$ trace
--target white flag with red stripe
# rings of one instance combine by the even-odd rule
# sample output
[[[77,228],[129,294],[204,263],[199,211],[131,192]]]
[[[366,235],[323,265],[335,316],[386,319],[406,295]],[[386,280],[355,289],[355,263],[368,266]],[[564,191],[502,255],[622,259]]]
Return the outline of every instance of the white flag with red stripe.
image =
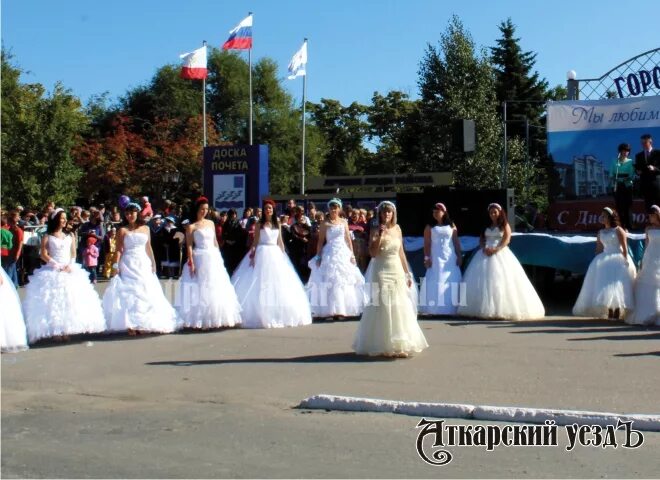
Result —
[[[203,45],[203,47],[188,53],[181,54],[180,57],[183,62],[182,69],[180,74],[181,78],[188,79],[203,79],[207,78],[207,47]]]

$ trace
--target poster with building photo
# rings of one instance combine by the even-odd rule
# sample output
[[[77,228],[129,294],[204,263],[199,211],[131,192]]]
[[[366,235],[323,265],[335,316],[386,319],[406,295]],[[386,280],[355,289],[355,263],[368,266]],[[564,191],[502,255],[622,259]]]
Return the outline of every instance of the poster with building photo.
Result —
[[[611,193],[611,166],[617,157],[617,146],[622,143],[629,143],[632,148],[631,157],[640,150],[640,135],[648,133],[654,137],[656,147],[660,147],[660,96],[650,96],[638,98],[549,102],[548,107],[548,150],[552,156],[561,179],[561,197],[566,199],[603,197]]]

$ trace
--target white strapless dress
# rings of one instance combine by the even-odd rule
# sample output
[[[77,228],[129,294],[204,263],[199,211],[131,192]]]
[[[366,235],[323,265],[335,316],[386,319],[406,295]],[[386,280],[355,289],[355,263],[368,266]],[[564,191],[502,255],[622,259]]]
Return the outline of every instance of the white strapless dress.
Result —
[[[312,258],[308,264],[311,270],[310,277],[306,287],[307,294],[311,305],[312,315],[316,317],[347,316],[359,316],[363,312],[365,301],[365,280],[356,264],[351,261],[353,253],[345,242],[345,224],[341,223],[337,225],[328,225],[326,231],[326,242],[321,251],[322,261],[319,268],[316,258]]]
[[[431,267],[426,270],[426,274],[421,283],[419,303],[419,312],[434,315],[455,315],[460,301],[460,285],[462,278],[461,271],[457,264],[457,258],[453,242],[453,228],[449,225],[436,225],[431,230]]]
[[[632,310],[634,306],[633,286],[636,269],[632,261],[623,257],[619,240],[614,227],[610,229],[603,229],[598,232],[600,240],[604,247],[603,251],[595,256],[589,266],[582,285],[580,293],[573,309],[573,315],[600,318],[608,318],[608,310],[618,308],[620,312],[620,318],[625,318]]]
[[[146,252],[146,244],[149,240],[149,235],[142,232],[135,231],[126,233],[124,237],[123,251],[119,264],[119,274],[113,277],[103,297],[103,307],[109,331],[125,331],[129,329],[146,332],[169,333],[176,330],[178,318],[176,312],[165,296],[158,279],[152,268],[151,260]]]
[[[250,266],[249,254],[245,256],[232,276],[232,281],[241,306],[242,328],[268,328],[291,327],[311,324],[312,320],[309,302],[303,285],[288,257],[278,246],[279,229],[261,228],[255,254],[255,267]]]
[[[458,314],[464,316],[492,319],[517,320],[530,320],[543,318],[545,314],[544,307],[538,295],[520,263],[507,246],[489,257],[480,248],[473,256],[463,277],[463,282],[465,286],[465,304],[458,306]],[[485,230],[486,247],[494,248],[498,246],[502,239],[504,233],[498,228],[491,227]]]
[[[17,290],[3,268],[0,267],[0,277],[2,277],[2,282],[0,285],[0,320],[1,324],[0,331],[0,348],[3,353],[11,353],[21,351],[27,349],[27,336],[25,323]]]
[[[215,231],[210,228],[200,228],[193,232],[194,247],[193,252],[193,259],[195,267],[195,274],[191,275],[189,265],[185,265],[181,278],[178,283],[175,306],[180,316],[181,326],[189,328],[208,328],[231,327],[241,324],[240,305],[225,267],[219,248],[215,246]]]
[[[642,261],[642,265],[634,285],[634,309],[631,315],[624,320],[628,323],[660,326],[660,229],[655,228],[647,231],[649,241]]]
[[[23,306],[29,342],[33,343],[43,338],[88,333],[97,333],[105,331],[105,323],[100,299],[89,279],[89,275],[71,256],[72,237],[68,234],[62,238],[49,235],[46,246],[48,255],[61,266],[69,265],[71,272],[58,271],[53,265],[45,265],[36,270],[27,283]]]

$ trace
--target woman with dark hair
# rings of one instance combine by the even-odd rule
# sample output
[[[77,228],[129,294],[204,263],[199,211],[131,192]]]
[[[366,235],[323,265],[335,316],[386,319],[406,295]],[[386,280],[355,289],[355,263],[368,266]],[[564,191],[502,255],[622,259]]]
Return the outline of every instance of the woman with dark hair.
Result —
[[[395,204],[385,200],[378,207],[379,227],[371,232],[369,249],[372,259],[366,273],[367,302],[360,320],[353,344],[353,348],[358,355],[397,357],[404,358],[424,350],[429,346],[417,321],[416,299],[409,294],[413,286],[413,278],[404,252],[401,229],[397,224]],[[377,294],[376,298],[368,296],[373,292]]]
[[[627,230],[632,229],[630,211],[633,200],[633,181],[635,173],[633,160],[629,156],[631,149],[629,144],[623,143],[618,146],[618,154],[617,158],[613,163],[610,169],[610,176],[612,180],[616,209],[620,215],[622,226]]]
[[[316,254],[308,263],[311,273],[306,289],[311,304],[313,316],[321,318],[330,317],[345,317],[358,316],[362,314],[365,302],[364,293],[365,280],[356,264],[356,259],[353,253],[348,223],[339,216],[342,206],[341,199],[333,198],[328,202],[329,218],[321,223]]]
[[[456,315],[460,294],[459,287],[462,279],[460,268],[462,261],[461,248],[456,227],[450,219],[446,206],[442,203],[435,203],[433,210],[433,221],[425,227],[424,236],[424,265],[427,270],[421,285],[420,305],[419,309],[421,313],[429,315]]]
[[[488,206],[490,225],[481,236],[480,247],[472,259],[463,277],[465,288],[465,302],[458,307],[458,315],[490,319],[519,320],[529,320],[543,318],[545,314],[544,307],[538,295],[518,260],[508,247],[511,239],[511,229],[508,222],[506,212],[498,203],[493,203]]]
[[[103,297],[103,307],[109,331],[128,331],[129,335],[135,335],[139,333],[169,333],[175,331],[177,324],[177,314],[166,298],[156,275],[156,266],[150,240],[150,229],[140,217],[141,206],[131,201],[124,211],[126,222],[119,230],[117,236],[118,273],[111,281]]]
[[[186,246],[188,253],[182,276],[177,285],[177,293],[175,305],[179,313],[184,328],[205,329],[236,326],[241,322],[239,302],[224,265],[215,234],[215,223],[207,218],[209,211],[209,200],[205,197],[201,197],[196,200],[193,211],[196,220],[186,226]]]
[[[223,226],[222,235],[224,244],[222,252],[228,274],[231,276],[245,254],[246,246],[246,232],[241,226],[239,222],[236,210],[230,209],[227,213],[227,219]]]
[[[308,265],[309,258],[307,255],[307,249],[311,236],[311,226],[304,214],[304,208],[299,205],[294,208],[295,218],[294,222],[290,227],[290,238],[286,250],[288,250],[289,257],[293,264],[302,282],[306,282],[309,278],[310,272]]]
[[[646,236],[644,255],[641,268],[635,282],[634,290],[635,304],[631,317],[626,319],[626,323],[660,326],[660,206],[654,204],[649,211],[649,218]]]
[[[573,314],[577,316],[583,316],[614,319],[624,318],[631,313],[634,307],[633,286],[636,271],[633,262],[628,258],[627,237],[626,232],[622,229],[617,212],[609,207],[605,207],[600,217],[601,222],[605,228],[599,230],[596,243],[596,255],[590,264],[586,273],[579,296],[573,308]]]
[[[255,237],[253,245],[232,276],[232,281],[242,308],[242,327],[247,328],[268,328],[291,327],[311,324],[312,320],[310,308],[304,288],[294,268],[284,250],[280,226],[274,211],[275,203],[271,200],[265,200],[262,215],[255,231]]]
[[[26,286],[26,292],[23,305],[29,342],[33,343],[43,338],[54,337],[58,339],[67,339],[69,335],[104,332],[105,323],[99,297],[89,279],[88,273],[75,262],[76,254],[75,236],[66,230],[67,222],[66,213],[61,209],[56,209],[51,213],[47,228],[47,234],[42,237],[40,257],[46,264],[34,272]]]

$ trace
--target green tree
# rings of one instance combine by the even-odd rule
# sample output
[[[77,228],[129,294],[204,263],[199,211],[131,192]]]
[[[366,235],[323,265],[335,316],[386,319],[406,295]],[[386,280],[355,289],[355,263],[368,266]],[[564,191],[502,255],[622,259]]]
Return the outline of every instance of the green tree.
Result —
[[[295,107],[291,95],[287,93],[277,75],[277,64],[269,58],[261,58],[253,67],[253,81],[254,143],[259,144],[268,144],[270,151],[270,184],[272,193],[287,193],[298,190],[300,182],[301,132],[301,111]],[[131,131],[145,137],[150,145],[154,140],[156,131],[155,125],[167,125],[167,133],[161,135],[178,144],[192,145],[181,137],[193,118],[201,119],[202,103],[202,81],[181,79],[178,66],[166,65],[158,70],[150,82],[129,92],[121,102],[121,113],[131,118]],[[209,145],[223,143],[248,144],[248,114],[249,110],[248,63],[236,53],[211,49],[208,64],[209,74],[207,80],[207,110],[209,131],[218,132],[217,138],[209,138]],[[324,141],[312,125],[307,131],[306,170],[309,175],[317,174],[324,155]],[[188,153],[194,167],[201,170],[201,164],[196,155],[199,148]],[[200,143],[201,134],[193,139]],[[151,183],[145,183],[144,188],[150,188]]]
[[[367,107],[356,102],[344,107],[339,101],[323,98],[319,104],[308,103],[312,123],[318,128],[326,143],[326,152],[321,171],[324,175],[353,175],[361,173],[367,168],[371,160],[372,156],[363,143],[368,132],[368,125],[366,121]]]
[[[41,84],[21,84],[20,79],[21,69],[10,64],[11,56],[2,50],[2,200],[5,205],[25,204],[38,207],[50,200],[63,205],[72,203],[77,198],[77,182],[82,173],[73,160],[72,151],[81,141],[81,136],[89,124],[79,100],[59,83],[55,85],[53,91],[48,95]]]
[[[507,119],[516,121],[507,126],[510,136],[526,137],[523,119],[527,118],[532,125],[541,125],[547,99],[548,84],[534,69],[536,58],[536,53],[528,51],[523,53],[520,43],[520,38],[515,37],[515,26],[510,18],[498,25],[502,36],[496,41],[497,46],[491,48],[493,67],[495,71],[497,100],[501,110],[503,101],[513,101],[507,104]]]
[[[368,134],[371,141],[375,143],[376,151],[369,162],[365,167],[365,173],[372,174],[384,172],[391,172],[396,174],[407,173],[414,173],[418,171],[418,159],[420,155],[419,137],[420,131],[420,102],[410,100],[407,94],[399,91],[391,91],[384,96],[375,91],[372,102],[368,109]]]
[[[420,65],[418,83],[420,88],[421,104],[420,147],[421,145],[420,171],[454,171],[456,185],[475,188],[490,188],[500,186],[501,126],[497,113],[496,105],[494,72],[485,51],[477,52],[474,42],[458,17],[453,16],[437,47],[429,44]],[[475,153],[467,156],[455,151],[452,142],[452,126],[454,121],[461,119],[475,119],[477,138],[477,149]]]
[[[559,182],[559,177],[554,167],[554,163],[547,153],[545,104],[550,99],[565,99],[565,89],[560,86],[551,91],[548,86],[548,82],[535,71],[536,53],[522,50],[519,38],[515,36],[516,27],[510,18],[498,25],[502,36],[497,41],[497,46],[491,48],[493,66],[495,70],[497,96],[501,115],[503,102],[507,101],[507,128],[509,171],[509,184],[515,187],[520,203],[531,201],[541,204],[545,204],[556,195]]]

